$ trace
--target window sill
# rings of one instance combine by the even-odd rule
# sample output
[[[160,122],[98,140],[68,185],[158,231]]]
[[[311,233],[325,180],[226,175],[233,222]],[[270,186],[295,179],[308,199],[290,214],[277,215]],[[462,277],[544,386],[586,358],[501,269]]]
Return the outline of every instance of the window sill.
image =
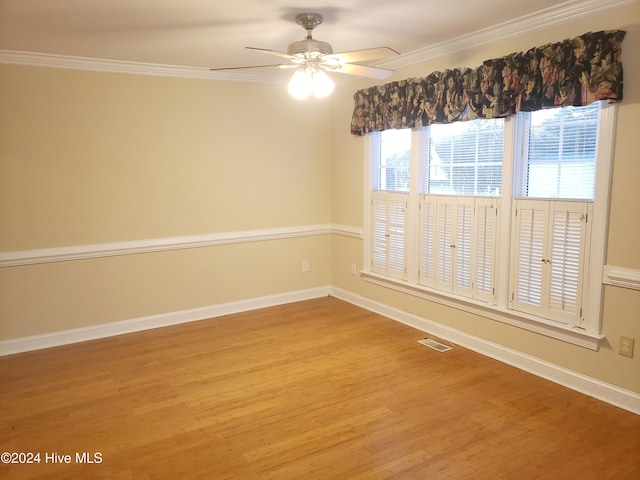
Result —
[[[504,323],[596,351],[598,350],[600,341],[604,336],[587,332],[588,331],[567,324],[545,320],[540,318],[493,305],[431,289],[401,280],[368,271],[360,271],[365,281],[411,295]]]

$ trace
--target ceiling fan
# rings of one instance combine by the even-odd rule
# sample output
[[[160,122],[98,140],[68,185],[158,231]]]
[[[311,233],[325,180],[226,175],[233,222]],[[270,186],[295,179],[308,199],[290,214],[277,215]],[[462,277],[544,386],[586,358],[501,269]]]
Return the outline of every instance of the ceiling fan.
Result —
[[[378,79],[385,79],[395,71],[389,69],[367,66],[358,63],[395,57],[400,54],[389,47],[380,47],[333,54],[333,49],[329,43],[312,38],[312,30],[323,22],[322,15],[315,13],[303,13],[296,16],[296,23],[302,26],[307,32],[307,36],[302,40],[294,42],[289,45],[286,53],[267,49],[252,47],[245,48],[287,59],[289,63],[223,68],[210,68],[211,71],[274,67],[282,69],[295,68],[295,72],[288,84],[289,93],[296,98],[305,99],[312,95],[318,98],[326,97],[333,91],[334,85],[333,81],[326,75],[325,71],[354,75]]]

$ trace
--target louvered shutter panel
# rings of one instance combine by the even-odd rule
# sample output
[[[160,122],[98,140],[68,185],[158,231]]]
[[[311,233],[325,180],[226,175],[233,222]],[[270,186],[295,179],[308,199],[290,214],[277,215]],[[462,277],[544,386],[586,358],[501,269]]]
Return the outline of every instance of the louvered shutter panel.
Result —
[[[454,206],[452,200],[448,198],[439,198],[437,204],[436,211],[436,283],[437,288],[448,291],[452,291],[452,276],[451,272],[452,264],[452,244],[453,214]]]
[[[431,196],[424,196],[421,201],[420,206],[420,215],[419,268],[418,283],[428,286],[433,286],[435,281],[436,247],[436,198]]]
[[[371,271],[400,278],[406,278],[406,242],[405,238],[406,232],[406,200],[395,195],[386,193],[382,193],[375,196],[372,201],[371,216],[372,239],[371,250]]]
[[[515,202],[516,214],[516,233],[514,282],[512,291],[513,309],[540,315],[540,308],[546,303],[542,293],[545,289],[543,271],[545,264],[545,238],[548,215],[548,202],[538,201],[519,200]]]
[[[580,321],[582,298],[582,281],[587,240],[587,217],[591,206],[590,202],[540,201],[521,199],[516,202],[517,210],[517,239],[515,247],[516,266],[512,293],[514,309],[551,319],[579,325]]]
[[[472,248],[471,245],[472,238],[473,216],[473,198],[457,199],[455,207],[455,229],[453,255],[454,253],[454,264],[453,293],[459,294],[471,297],[472,282],[471,277]]]
[[[372,271],[380,273],[386,273],[387,259],[387,203],[385,199],[372,199],[372,223],[372,240],[371,267]]]
[[[549,253],[550,260],[549,301],[549,314],[551,318],[579,324],[580,320],[580,310],[582,291],[582,275],[586,233],[587,204],[572,202],[551,202],[551,225]]]
[[[405,265],[406,257],[406,243],[405,239],[406,225],[406,200],[390,200],[389,204],[388,251],[388,273],[395,277],[406,278],[406,269]]]
[[[476,198],[475,216],[476,224],[475,232],[474,293],[474,298],[485,301],[490,302],[494,300],[494,284],[496,257],[497,221],[497,213],[496,200],[488,198]]]

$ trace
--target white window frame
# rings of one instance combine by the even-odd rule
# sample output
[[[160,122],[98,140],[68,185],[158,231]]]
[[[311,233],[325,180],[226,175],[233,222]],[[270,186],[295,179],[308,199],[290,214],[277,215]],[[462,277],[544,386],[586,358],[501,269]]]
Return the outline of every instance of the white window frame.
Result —
[[[406,278],[395,278],[371,271],[370,255],[371,201],[372,194],[371,161],[373,135],[366,135],[364,142],[364,267],[362,274],[365,280],[372,283],[535,332],[594,350],[598,349],[602,334],[603,273],[606,255],[610,187],[614,148],[617,105],[603,103],[600,115],[600,128],[596,167],[596,181],[591,217],[589,254],[584,266],[588,274],[584,275],[582,313],[580,326],[547,319],[509,309],[511,232],[512,224],[514,169],[517,146],[515,142],[517,128],[522,128],[513,116],[505,120],[504,141],[504,153],[502,195],[494,200],[500,211],[498,218],[498,233],[495,250],[502,253],[495,258],[495,295],[485,298],[464,297],[425,286],[418,282],[419,263],[418,244],[420,185],[421,138],[417,130],[412,131],[411,188],[407,196]]]

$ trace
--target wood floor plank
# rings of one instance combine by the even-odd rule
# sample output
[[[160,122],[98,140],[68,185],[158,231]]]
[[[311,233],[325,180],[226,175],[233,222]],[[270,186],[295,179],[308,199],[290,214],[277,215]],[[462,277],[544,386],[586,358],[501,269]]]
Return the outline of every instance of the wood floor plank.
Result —
[[[640,417],[460,347],[441,354],[417,343],[424,333],[333,298],[322,298],[170,327],[0,358],[1,451],[41,453],[40,464],[0,464],[0,478],[45,480],[106,478],[119,480],[204,479],[279,480],[296,479],[517,479],[600,478],[640,479]],[[99,452],[101,463],[82,464],[75,457]],[[53,454],[73,456],[69,465],[44,460]]]

